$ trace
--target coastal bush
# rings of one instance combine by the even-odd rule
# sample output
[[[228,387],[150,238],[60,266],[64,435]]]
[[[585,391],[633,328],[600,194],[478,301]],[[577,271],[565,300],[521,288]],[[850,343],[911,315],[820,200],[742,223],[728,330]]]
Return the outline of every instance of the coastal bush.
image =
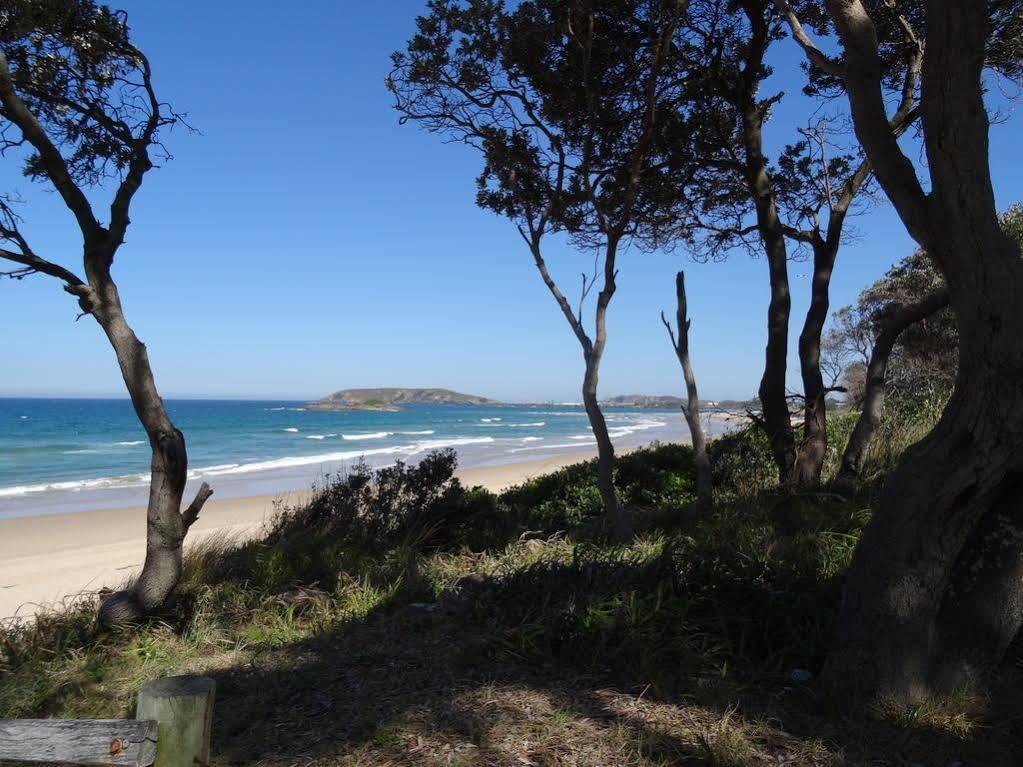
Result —
[[[777,469],[771,451],[769,442],[763,430],[753,425],[744,428],[721,437],[711,442],[708,449],[712,467],[715,490],[719,492],[754,495],[777,484]]]
[[[599,537],[602,506],[596,482],[596,460],[570,466],[525,482],[502,493],[499,501],[520,530],[540,531],[548,533],[569,532],[586,537]],[[695,500],[692,447],[678,444],[662,445],[656,444],[621,455],[616,459],[615,484],[619,499],[624,507],[635,510],[679,511]]]
[[[684,683],[689,674],[728,667],[741,674],[781,673],[792,668],[818,669],[823,659],[841,592],[841,575],[867,517],[856,503],[840,504],[828,500],[814,509],[812,524],[793,529],[789,519],[767,506],[729,503],[689,527],[686,533],[655,534],[625,549],[610,549],[590,544],[577,544],[568,558],[539,559],[501,576],[477,607],[478,618],[489,628],[494,649],[518,657],[570,665],[589,671],[610,668],[669,686]]]
[[[929,388],[912,396],[890,397],[886,399],[880,424],[867,456],[867,465],[864,471],[865,476],[875,476],[892,470],[904,451],[929,433],[938,421],[951,393],[943,388]]]

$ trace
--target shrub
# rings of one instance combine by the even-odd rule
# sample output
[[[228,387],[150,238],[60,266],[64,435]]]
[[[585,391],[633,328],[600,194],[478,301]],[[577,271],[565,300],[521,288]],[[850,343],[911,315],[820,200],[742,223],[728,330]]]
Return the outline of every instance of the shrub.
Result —
[[[715,491],[743,495],[758,493],[777,484],[777,469],[773,459],[768,439],[762,430],[753,424],[745,428],[718,438],[709,444],[708,451],[712,466]]]

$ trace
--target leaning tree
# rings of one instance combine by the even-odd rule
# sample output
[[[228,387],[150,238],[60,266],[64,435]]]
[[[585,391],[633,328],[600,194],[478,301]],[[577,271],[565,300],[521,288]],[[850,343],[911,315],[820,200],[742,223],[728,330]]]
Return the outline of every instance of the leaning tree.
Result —
[[[388,83],[403,121],[414,120],[429,130],[471,146],[484,156],[484,168],[478,179],[477,205],[513,220],[540,275],[582,347],[584,366],[582,398],[598,448],[598,483],[612,536],[621,540],[629,535],[630,522],[621,508],[614,489],[614,449],[598,400],[598,376],[607,340],[607,312],[616,288],[619,253],[630,243],[655,243],[673,224],[692,177],[690,138],[701,122],[684,105],[703,49],[685,37],[687,0],[530,0],[508,10],[494,0],[434,0],[404,52],[396,53]],[[574,306],[547,267],[544,246],[555,235],[568,236],[575,246],[596,256],[592,275],[583,274],[579,304]],[[584,301],[597,288],[592,332],[587,328]]]
[[[187,474],[185,439],[169,418],[155,384],[146,348],[126,321],[112,268],[130,223],[130,206],[156,156],[166,158],[160,135],[182,119],[155,95],[149,61],[131,42],[125,15],[88,0],[11,0],[0,14],[0,151],[5,158],[21,160],[26,177],[53,187],[76,222],[83,245],[81,274],[34,250],[22,224],[21,209],[12,193],[0,199],[0,257],[14,266],[3,275],[20,280],[35,274],[56,278],[77,301],[82,313],[97,321],[114,349],[134,409],[149,438],[152,451],[150,490],[147,515],[147,551],[143,570],[130,588],[107,597],[100,606],[99,620],[108,625],[136,619],[162,606],[181,578],[183,538],[212,491],[204,483],[190,506],[181,509]],[[87,193],[115,181],[106,224],[101,223]]]
[[[945,281],[960,340],[954,390],[938,424],[924,439],[906,451],[876,500],[870,521],[856,549],[846,582],[837,635],[824,670],[825,684],[913,699],[966,683],[998,664],[1023,623],[1023,315],[1023,265],[1018,244],[999,225],[989,162],[989,116],[985,101],[985,70],[1019,79],[1023,48],[1023,4],[1016,0],[925,0],[921,2],[826,0],[827,18],[810,26],[796,8],[775,0],[812,66],[839,80],[847,95],[856,134],[882,187],[908,231],[933,260]],[[884,98],[883,53],[875,21],[889,12],[921,46],[920,107],[926,166],[922,172],[899,144]],[[812,37],[835,30],[841,55],[830,56]]]

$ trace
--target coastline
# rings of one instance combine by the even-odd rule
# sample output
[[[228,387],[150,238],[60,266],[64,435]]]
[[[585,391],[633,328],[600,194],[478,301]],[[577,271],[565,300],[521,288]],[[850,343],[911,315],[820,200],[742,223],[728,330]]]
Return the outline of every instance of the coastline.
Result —
[[[0,618],[29,618],[43,609],[107,587],[117,587],[139,570],[145,554],[145,507],[132,507],[81,511],[0,519]],[[238,498],[210,499],[187,537],[186,549],[211,536],[228,536],[240,541],[258,534],[277,506],[301,503],[311,492],[307,490]],[[535,460],[459,469],[456,474],[465,485],[480,485],[496,493],[532,478],[593,457],[595,450],[581,450]]]

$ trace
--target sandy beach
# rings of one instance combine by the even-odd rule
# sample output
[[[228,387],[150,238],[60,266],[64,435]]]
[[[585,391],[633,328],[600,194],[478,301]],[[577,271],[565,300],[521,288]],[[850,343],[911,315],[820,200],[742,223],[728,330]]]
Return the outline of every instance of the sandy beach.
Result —
[[[29,617],[47,606],[58,604],[76,595],[118,585],[134,574],[141,565],[145,550],[145,508],[121,508],[0,520],[0,618]],[[286,493],[245,498],[211,499],[189,533],[186,548],[211,535],[228,535],[240,539],[257,534],[273,512],[276,504],[294,504],[300,502],[307,493]],[[533,461],[459,470],[458,475],[466,485],[480,485],[496,492],[528,479],[592,457],[593,452],[577,452]]]

